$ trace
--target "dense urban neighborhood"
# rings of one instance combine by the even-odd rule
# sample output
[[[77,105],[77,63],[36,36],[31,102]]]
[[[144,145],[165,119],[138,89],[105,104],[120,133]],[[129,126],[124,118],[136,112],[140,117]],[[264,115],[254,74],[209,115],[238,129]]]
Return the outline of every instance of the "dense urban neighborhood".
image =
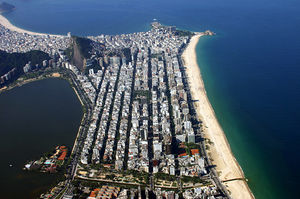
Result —
[[[26,53],[34,51],[40,51],[48,54],[49,58],[37,61],[27,60],[23,66],[11,66],[0,74],[0,87],[7,88],[21,84],[31,78],[36,79],[53,76],[65,78],[70,81],[80,100],[84,111],[84,115],[70,157],[63,156],[65,147],[58,147],[52,159],[44,160],[43,169],[51,172],[61,159],[66,165],[65,179],[47,193],[41,195],[42,198],[103,198],[200,198],[230,198],[228,191],[220,180],[208,154],[209,146],[214,143],[203,137],[202,123],[197,117],[189,86],[188,78],[185,72],[186,67],[181,55],[193,34],[200,34],[211,35],[210,31],[202,33],[195,33],[179,30],[172,26],[165,26],[153,21],[151,30],[132,34],[91,36],[86,38],[73,37],[69,32],[67,36],[43,35],[33,35],[11,31],[0,25],[0,50],[9,53]],[[36,164],[32,162],[26,165],[27,170]],[[51,163],[55,166],[46,166]],[[11,79],[17,80],[11,83]]]

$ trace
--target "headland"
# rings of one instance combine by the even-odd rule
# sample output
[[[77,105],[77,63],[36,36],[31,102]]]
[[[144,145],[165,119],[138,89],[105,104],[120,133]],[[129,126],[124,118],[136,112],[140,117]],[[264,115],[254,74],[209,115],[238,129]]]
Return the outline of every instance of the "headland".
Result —
[[[2,13],[9,12],[13,11],[15,8],[16,7],[8,3],[4,2],[3,2],[1,3],[0,4],[0,15]]]

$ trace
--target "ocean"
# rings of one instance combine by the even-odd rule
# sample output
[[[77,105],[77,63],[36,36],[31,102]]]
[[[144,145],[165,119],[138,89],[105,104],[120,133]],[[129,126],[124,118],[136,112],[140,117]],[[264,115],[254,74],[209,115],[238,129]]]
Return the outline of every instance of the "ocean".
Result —
[[[256,198],[260,199],[277,198],[298,198],[297,190],[300,184],[298,180],[300,175],[296,168],[300,162],[298,152],[300,148],[299,137],[300,121],[300,40],[296,38],[300,33],[300,2],[295,0],[230,0],[226,1],[218,0],[205,1],[159,0],[106,0],[102,1],[90,0],[38,0],[5,0],[16,6],[16,10],[5,15],[12,23],[22,28],[34,31],[61,34],[71,33],[77,35],[122,34],[149,30],[149,26],[154,18],[163,24],[174,25],[181,29],[196,31],[202,31],[209,29],[217,33],[215,37],[207,37],[201,38],[197,47],[197,57],[208,95],[219,121],[225,132],[233,152],[249,181],[249,185]]]

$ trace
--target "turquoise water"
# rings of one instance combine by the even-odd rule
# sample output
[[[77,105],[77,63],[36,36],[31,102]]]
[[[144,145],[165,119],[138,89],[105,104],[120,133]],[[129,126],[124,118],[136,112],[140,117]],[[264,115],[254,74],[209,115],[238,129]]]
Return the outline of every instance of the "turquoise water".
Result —
[[[244,172],[250,187],[256,198],[281,198],[285,195],[285,191],[276,189],[275,187],[280,187],[280,184],[276,182],[276,178],[273,178],[271,173],[269,171],[269,164],[271,163],[264,160],[268,157],[264,153],[264,143],[257,144],[257,136],[260,136],[258,132],[266,132],[266,130],[253,118],[247,113],[240,109],[239,104],[235,103],[233,98],[230,94],[230,92],[225,90],[226,85],[223,85],[224,82],[220,82],[220,77],[217,77],[217,71],[212,71],[212,65],[208,58],[210,56],[208,52],[205,51],[213,41],[215,39],[207,38],[202,38],[197,47],[198,64],[199,64],[209,99],[215,110],[218,120],[225,132],[233,152]],[[212,56],[211,59],[215,59]]]
[[[300,99],[300,41],[298,37],[300,33],[300,2],[296,0],[246,0],[242,1],[234,0],[223,1],[219,0],[204,1],[160,0],[109,0],[100,1],[92,0],[42,0],[7,0],[18,7],[14,12],[6,14],[7,18],[20,27],[35,31],[62,34],[69,32],[79,35],[117,34],[149,30],[149,22],[155,18],[164,24],[175,25],[182,29],[197,31],[211,29],[218,34],[214,37],[208,37],[201,39],[197,47],[198,60],[209,98],[230,143],[233,152],[249,180],[249,185],[256,198],[297,198],[297,193],[299,174],[297,170],[299,159]]]

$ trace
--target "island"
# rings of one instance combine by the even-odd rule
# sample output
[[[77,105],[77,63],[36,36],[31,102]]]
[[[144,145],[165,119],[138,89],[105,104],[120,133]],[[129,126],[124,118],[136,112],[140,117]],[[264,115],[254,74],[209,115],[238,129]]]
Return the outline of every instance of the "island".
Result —
[[[7,12],[10,12],[14,10],[15,8],[16,7],[8,3],[4,2],[3,2],[1,3],[0,4],[0,14]]]
[[[196,32],[180,30],[173,26],[166,26],[156,22],[152,23],[152,27],[149,31],[129,34],[88,36],[84,38],[70,35],[51,35],[40,33],[30,34],[15,27],[7,21],[1,20],[6,22],[0,25],[0,49],[10,55],[17,52],[22,56],[26,53],[37,51],[47,53],[49,57],[44,57],[41,63],[26,59],[21,66],[14,65],[0,74],[2,92],[30,81],[53,77],[65,78],[69,81],[83,106],[84,114],[65,172],[65,179],[47,193],[42,194],[41,198],[162,198],[254,198],[248,186],[242,171],[232,153],[225,135],[216,118],[206,94],[195,52],[196,44],[201,37],[215,35],[212,31]],[[18,75],[13,69],[21,71]]]

